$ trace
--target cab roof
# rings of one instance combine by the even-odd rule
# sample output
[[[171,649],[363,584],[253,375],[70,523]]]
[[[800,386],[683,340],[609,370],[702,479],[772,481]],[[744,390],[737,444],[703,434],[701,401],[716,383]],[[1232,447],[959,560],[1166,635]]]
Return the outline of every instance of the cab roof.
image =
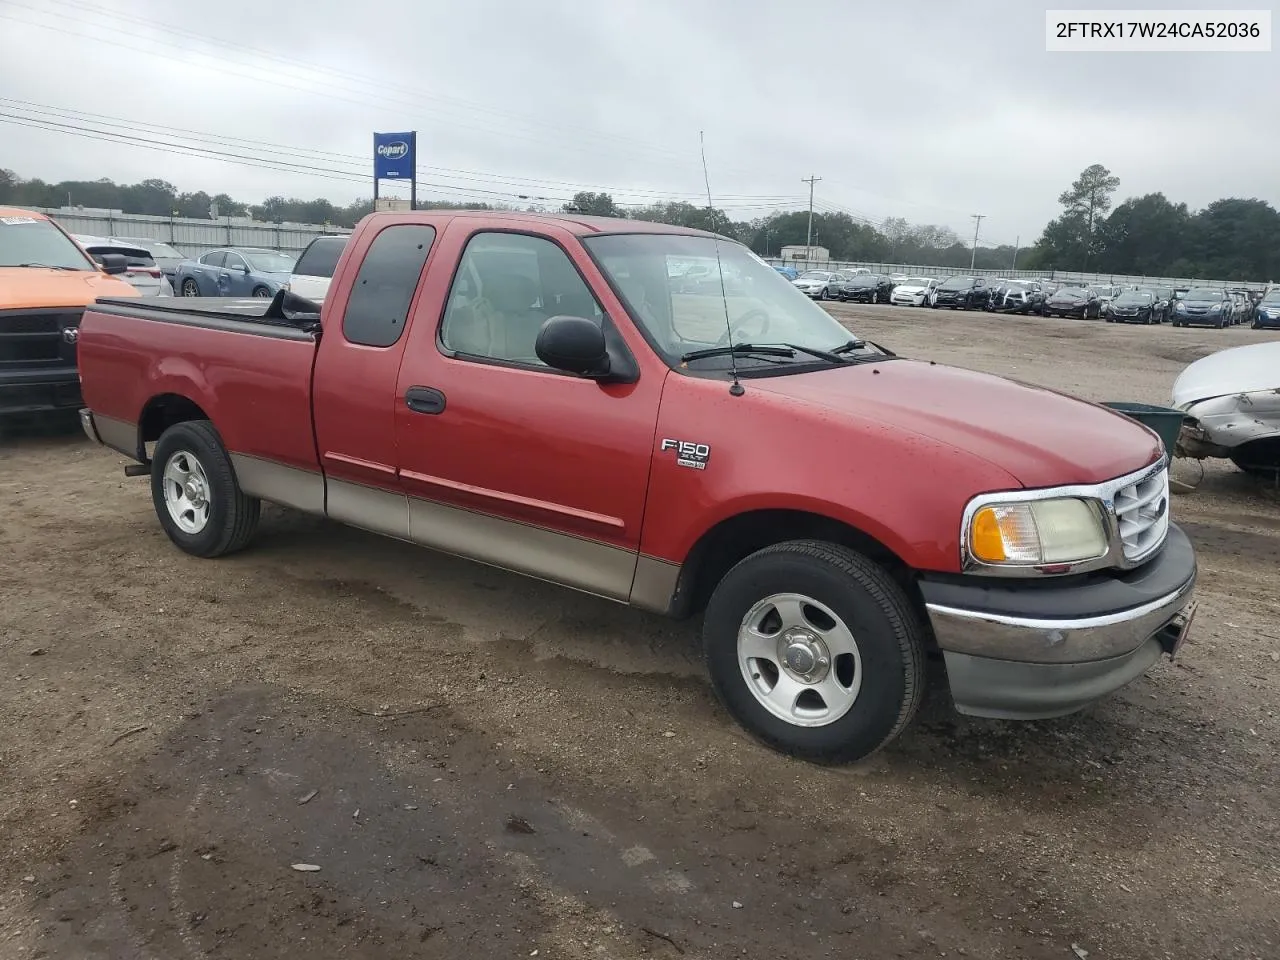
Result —
[[[397,212],[378,212],[371,215],[379,218],[402,219],[418,222],[444,221],[456,218],[525,223],[553,224],[576,235],[653,233],[658,234],[676,234],[729,240],[730,238],[703,230],[649,221],[565,213],[550,213],[486,210],[422,210]]]

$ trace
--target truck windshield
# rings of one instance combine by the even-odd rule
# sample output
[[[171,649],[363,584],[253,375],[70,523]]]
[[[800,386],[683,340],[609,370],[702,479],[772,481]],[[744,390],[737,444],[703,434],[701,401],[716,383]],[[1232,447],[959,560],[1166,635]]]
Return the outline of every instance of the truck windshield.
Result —
[[[634,322],[647,332],[650,340],[673,368],[679,366],[681,356],[700,350],[727,345],[729,328],[734,342],[761,345],[789,344],[829,351],[850,343],[852,334],[778,272],[738,242],[722,240],[718,243],[709,237],[668,234],[617,234],[589,236],[582,241],[618,293]],[[706,281],[695,285],[681,284],[671,276],[671,261],[692,262],[705,269]],[[738,367],[774,365],[784,361],[777,357],[737,356]],[[706,368],[728,366],[727,356],[696,360]],[[805,362],[805,355],[797,355],[795,362]],[[723,272],[723,297],[720,280]]]
[[[34,217],[18,215],[0,216],[0,268],[29,266],[82,271],[96,271],[97,267],[77,246],[50,221]]]

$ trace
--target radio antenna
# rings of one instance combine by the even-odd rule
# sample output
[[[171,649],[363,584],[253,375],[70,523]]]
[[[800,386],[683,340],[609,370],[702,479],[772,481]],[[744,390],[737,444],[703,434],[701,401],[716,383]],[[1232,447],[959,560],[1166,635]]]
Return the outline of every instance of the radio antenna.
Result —
[[[719,236],[713,233],[715,251],[725,317],[732,381],[729,392],[733,396],[742,396],[745,391],[739,380],[734,347],[732,330],[720,253]],[[707,195],[709,218],[714,209],[705,152],[705,139],[704,132],[700,130],[700,140],[701,158]]]

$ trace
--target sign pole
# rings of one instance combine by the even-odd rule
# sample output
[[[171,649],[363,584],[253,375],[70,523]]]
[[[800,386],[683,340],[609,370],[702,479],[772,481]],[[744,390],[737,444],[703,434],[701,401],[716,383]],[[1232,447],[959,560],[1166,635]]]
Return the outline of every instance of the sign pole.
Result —
[[[410,210],[416,210],[416,187],[417,183],[416,166],[417,151],[416,146],[416,130],[410,133],[410,154],[413,165],[411,175],[411,187]]]

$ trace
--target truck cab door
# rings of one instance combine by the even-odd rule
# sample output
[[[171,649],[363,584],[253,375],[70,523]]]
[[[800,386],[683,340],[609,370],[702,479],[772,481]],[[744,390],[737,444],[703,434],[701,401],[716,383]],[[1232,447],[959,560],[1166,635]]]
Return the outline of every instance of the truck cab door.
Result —
[[[618,600],[632,599],[661,388],[667,368],[647,353],[633,383],[602,384],[549,368],[537,358],[533,345],[542,323],[552,315],[584,316],[605,327],[606,335],[635,364],[637,354],[619,327],[638,341],[637,333],[574,236],[557,228],[524,233],[485,228],[480,221],[455,219],[429,272],[426,291],[418,306],[396,389],[396,432],[399,479],[408,498],[410,538],[425,545]]]
[[[406,346],[405,332],[418,286],[436,240],[436,229],[428,224],[391,221],[358,234],[351,242],[347,267],[336,278],[327,303],[338,309],[322,313],[323,330],[314,369],[313,414],[317,451],[326,477],[326,514],[336,520],[401,539],[409,539],[408,502],[397,476],[396,434],[397,376]]]

